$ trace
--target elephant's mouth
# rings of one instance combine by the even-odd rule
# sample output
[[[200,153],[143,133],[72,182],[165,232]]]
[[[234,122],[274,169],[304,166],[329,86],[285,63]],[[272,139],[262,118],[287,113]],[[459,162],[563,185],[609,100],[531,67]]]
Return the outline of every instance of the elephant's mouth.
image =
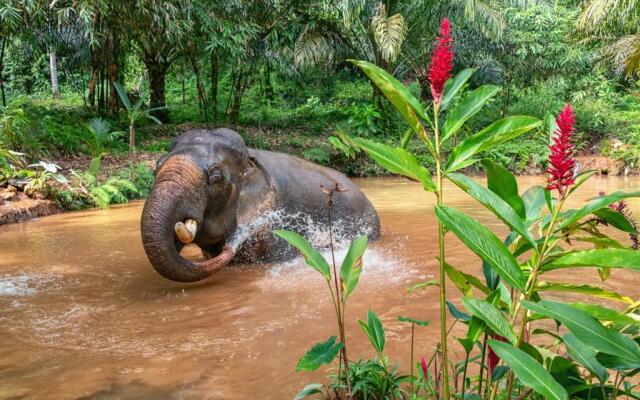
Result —
[[[223,237],[216,241],[216,242],[205,247],[197,244],[198,227],[199,225],[197,221],[193,219],[185,219],[187,220],[177,222],[174,226],[174,230],[176,238],[176,249],[179,256],[197,264],[201,268],[209,271],[212,273],[225,266],[232,260],[235,255],[235,251],[231,245],[227,244],[227,238]]]

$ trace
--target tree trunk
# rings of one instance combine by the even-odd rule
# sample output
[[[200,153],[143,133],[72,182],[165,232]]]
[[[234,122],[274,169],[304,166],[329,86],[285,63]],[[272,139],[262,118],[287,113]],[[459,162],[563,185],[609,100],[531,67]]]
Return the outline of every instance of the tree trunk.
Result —
[[[237,128],[237,124],[239,117],[240,108],[244,90],[246,88],[247,82],[246,74],[239,72],[232,100],[230,107],[230,113],[229,113],[231,121],[234,127],[234,129]]]
[[[195,50],[192,42],[189,46],[189,57],[190,61],[196,80],[196,85],[199,108],[201,111],[201,116],[204,115],[204,119],[207,124],[209,122],[207,109],[203,86],[201,80],[198,62]]]
[[[89,105],[92,110],[96,111],[96,85],[98,78],[99,66],[99,62],[97,52],[95,49],[92,49],[91,53],[91,75],[89,83],[88,92],[88,101]]]
[[[59,99],[60,95],[58,84],[57,60],[55,49],[51,47],[49,52],[50,70],[51,89],[54,98]]]
[[[145,61],[145,63],[149,77],[150,87],[151,92],[150,99],[150,104],[151,108],[166,107],[166,99],[165,94],[166,90],[166,73],[169,66],[165,63],[158,62],[154,59]],[[163,122],[168,122],[169,118],[168,112],[165,108],[153,112],[154,116]]]
[[[6,42],[6,39],[2,39],[2,43],[0,46],[0,93],[2,100],[2,106],[6,108],[6,100],[4,82],[3,73],[4,63],[4,58]]]
[[[218,88],[219,66],[218,54],[214,51],[212,51],[210,57],[210,70],[211,92],[211,107],[214,125],[217,125],[217,119],[218,97]]]
[[[129,147],[130,151],[135,151],[135,128],[133,123],[130,123],[129,130]]]

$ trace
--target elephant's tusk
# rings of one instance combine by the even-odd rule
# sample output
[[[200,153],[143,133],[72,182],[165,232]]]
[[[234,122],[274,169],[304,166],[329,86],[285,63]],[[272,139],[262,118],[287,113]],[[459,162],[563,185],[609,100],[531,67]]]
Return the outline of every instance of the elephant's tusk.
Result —
[[[192,219],[188,219],[183,222],[177,222],[174,227],[175,232],[177,237],[182,243],[187,244],[191,243],[194,239],[196,235],[198,225],[196,221]]]

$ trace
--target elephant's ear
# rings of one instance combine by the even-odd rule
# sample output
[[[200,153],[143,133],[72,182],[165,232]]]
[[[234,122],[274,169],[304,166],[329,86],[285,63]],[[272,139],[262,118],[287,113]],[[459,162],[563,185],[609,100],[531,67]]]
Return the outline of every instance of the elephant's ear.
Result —
[[[242,175],[243,179],[248,176],[249,176],[255,172],[257,168],[256,163],[257,165],[257,162],[255,158],[250,156],[245,170]]]

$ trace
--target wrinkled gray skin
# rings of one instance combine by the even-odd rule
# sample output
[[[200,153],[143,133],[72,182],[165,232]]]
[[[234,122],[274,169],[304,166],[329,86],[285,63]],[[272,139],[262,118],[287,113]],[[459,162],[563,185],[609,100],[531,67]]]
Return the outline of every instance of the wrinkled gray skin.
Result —
[[[283,210],[285,215],[300,215],[290,219],[286,229],[301,232],[307,223],[301,215],[306,214],[316,223],[327,225],[327,197],[320,187],[333,188],[337,184],[348,191],[335,194],[333,210],[334,220],[352,221],[343,225],[343,235],[350,236],[367,233],[371,240],[379,236],[379,218],[373,206],[357,186],[341,173],[286,154],[252,149],[248,149],[240,136],[233,130],[222,128],[213,130],[190,130],[174,140],[167,155],[160,159],[156,171],[156,182],[145,204],[142,216],[141,229],[145,252],[154,268],[163,276],[174,281],[191,282],[205,279],[231,261],[276,261],[291,257],[295,253],[288,244],[270,232],[279,226],[269,225],[256,232],[233,253],[227,245],[238,225],[250,222],[272,210]],[[174,230],[175,223],[191,218],[199,223],[194,243],[203,250],[207,260],[199,262],[188,260],[181,256],[182,243],[177,240]]]

